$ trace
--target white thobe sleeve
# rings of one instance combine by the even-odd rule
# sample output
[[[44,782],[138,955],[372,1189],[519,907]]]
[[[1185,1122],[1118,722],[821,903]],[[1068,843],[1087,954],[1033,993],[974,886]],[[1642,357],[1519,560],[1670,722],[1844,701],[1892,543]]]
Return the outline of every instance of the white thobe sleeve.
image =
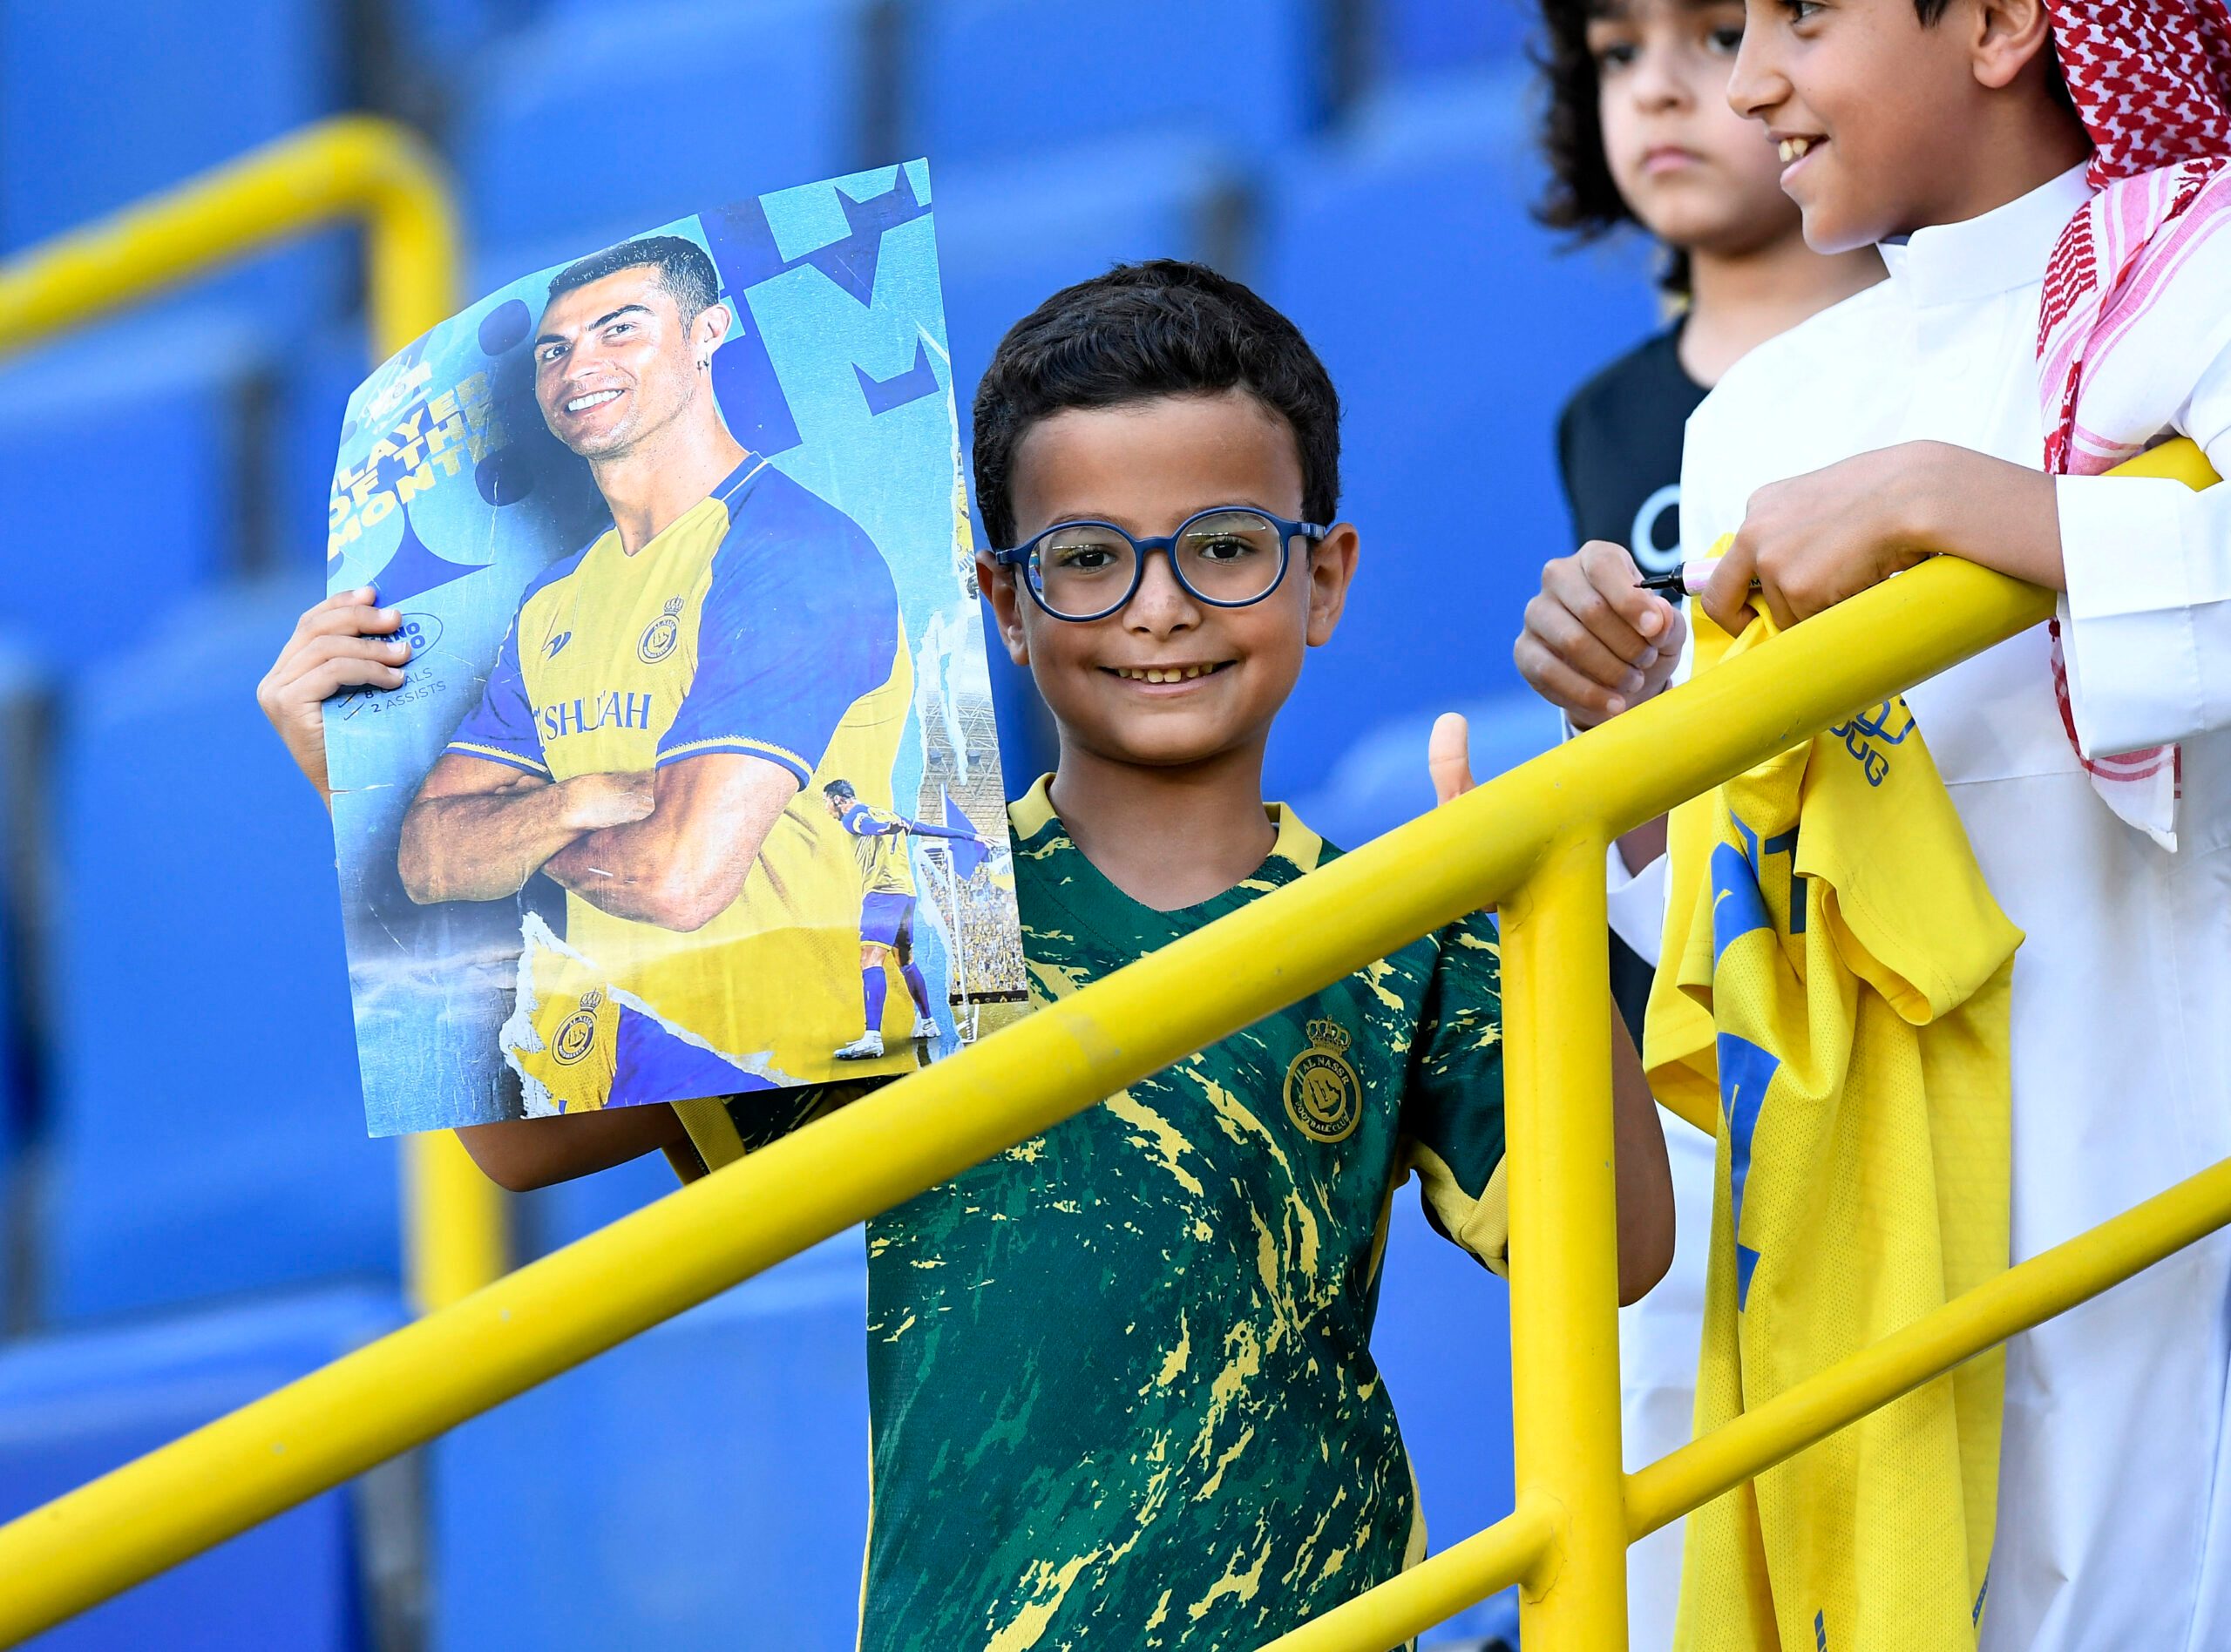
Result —
[[[2231,485],[2195,493],[2175,480],[2063,477],[2057,484],[2066,587],[2060,608],[2071,703],[2079,745],[2088,757],[2142,750],[2231,726]],[[2207,358],[2194,389],[2172,418],[2173,429],[2200,444],[2218,473],[2231,477],[2231,344]]]

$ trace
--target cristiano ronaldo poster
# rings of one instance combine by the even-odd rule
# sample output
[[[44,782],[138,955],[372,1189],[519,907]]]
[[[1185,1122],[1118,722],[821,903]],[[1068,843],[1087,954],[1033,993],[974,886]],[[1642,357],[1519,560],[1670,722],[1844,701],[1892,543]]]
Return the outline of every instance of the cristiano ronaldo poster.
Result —
[[[1017,1011],[1025,992],[925,166],[918,161],[710,209],[514,282],[437,328],[379,369],[350,399],[329,502],[329,588],[373,586],[414,647],[403,687],[338,697],[326,709],[339,866],[368,1121],[374,1134],[900,1073],[951,1051]]]

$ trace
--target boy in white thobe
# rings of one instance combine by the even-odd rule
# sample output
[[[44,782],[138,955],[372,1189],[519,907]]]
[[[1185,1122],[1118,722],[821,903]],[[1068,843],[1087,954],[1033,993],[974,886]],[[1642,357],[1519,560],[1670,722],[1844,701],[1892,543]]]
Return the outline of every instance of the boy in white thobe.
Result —
[[[2231,475],[2231,209],[2217,168],[2152,174],[2170,162],[2231,153],[2231,21],[2221,0],[1841,0],[1834,7],[1753,4],[1730,98],[1780,143],[1812,243],[1827,250],[1862,234],[1881,240],[1890,280],[1784,335],[1733,369],[1690,423],[1684,478],[1685,538],[1692,555],[1739,533],[1701,601],[1726,625],[1753,600],[1789,624],[1941,548],[2065,591],[2058,624],[2017,638],[1909,694],[1995,896],[2026,936],[2013,986],[2014,1259],[2031,1256],[2231,1154],[2231,491],[2099,477],[2096,471],[2166,436],[2190,435]],[[2218,1235],[2010,1345],[1998,1532],[1981,1644],[1993,1652],[2231,1648],[2231,1240]],[[1681,622],[1636,599],[1614,547],[1592,546],[1549,572],[1519,651],[1529,678],[1583,723],[1653,693],[1673,671]],[[1614,924],[1654,949],[1663,909],[1662,862],[1630,882],[1615,862]]]

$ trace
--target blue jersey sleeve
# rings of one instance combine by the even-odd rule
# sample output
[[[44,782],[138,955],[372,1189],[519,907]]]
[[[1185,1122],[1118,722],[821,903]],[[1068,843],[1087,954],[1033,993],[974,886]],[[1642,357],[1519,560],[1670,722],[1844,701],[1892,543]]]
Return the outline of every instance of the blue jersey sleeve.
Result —
[[[880,553],[857,524],[779,472],[766,468],[730,501],[731,525],[715,557],[700,622],[697,674],[658,750],[659,765],[707,753],[737,753],[777,762],[806,785],[851,703],[890,680],[898,644],[899,609],[894,581]]]
[[[922,836],[946,839],[966,839],[976,841],[974,831],[932,824],[923,821],[908,818],[901,821],[896,829]]]
[[[504,764],[544,776],[548,773],[518,659],[516,618],[501,643],[487,678],[481,700],[454,731],[446,750]]]
[[[855,802],[844,811],[841,818],[841,824],[850,835],[869,838],[904,829],[897,823],[880,816],[867,806]]]
[[[857,802],[844,813],[841,823],[849,834],[860,836],[912,834],[926,837],[976,840],[976,834],[972,830],[936,825],[903,816],[885,815]]]

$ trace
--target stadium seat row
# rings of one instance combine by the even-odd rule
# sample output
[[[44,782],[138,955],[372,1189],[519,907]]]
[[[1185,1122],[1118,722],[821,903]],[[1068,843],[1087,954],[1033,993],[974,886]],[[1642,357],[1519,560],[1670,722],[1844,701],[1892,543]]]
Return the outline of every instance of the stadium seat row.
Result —
[[[1018,0],[397,0],[352,8],[318,0],[110,3],[98,27],[82,9],[6,0],[0,15],[0,247],[17,248],[123,205],[354,101],[402,87],[432,87],[429,105],[449,112],[477,225],[498,243],[569,234],[670,201],[683,205],[854,169],[901,149],[951,162],[1034,154],[1092,135],[1178,128],[1211,135],[1258,159],[1315,127],[1375,79],[1400,81],[1511,55],[1525,34],[1526,0],[1136,0],[1128,4]],[[1173,73],[1163,43],[1183,35],[1200,68]],[[293,298],[335,297],[339,272],[329,264],[319,292]]]

